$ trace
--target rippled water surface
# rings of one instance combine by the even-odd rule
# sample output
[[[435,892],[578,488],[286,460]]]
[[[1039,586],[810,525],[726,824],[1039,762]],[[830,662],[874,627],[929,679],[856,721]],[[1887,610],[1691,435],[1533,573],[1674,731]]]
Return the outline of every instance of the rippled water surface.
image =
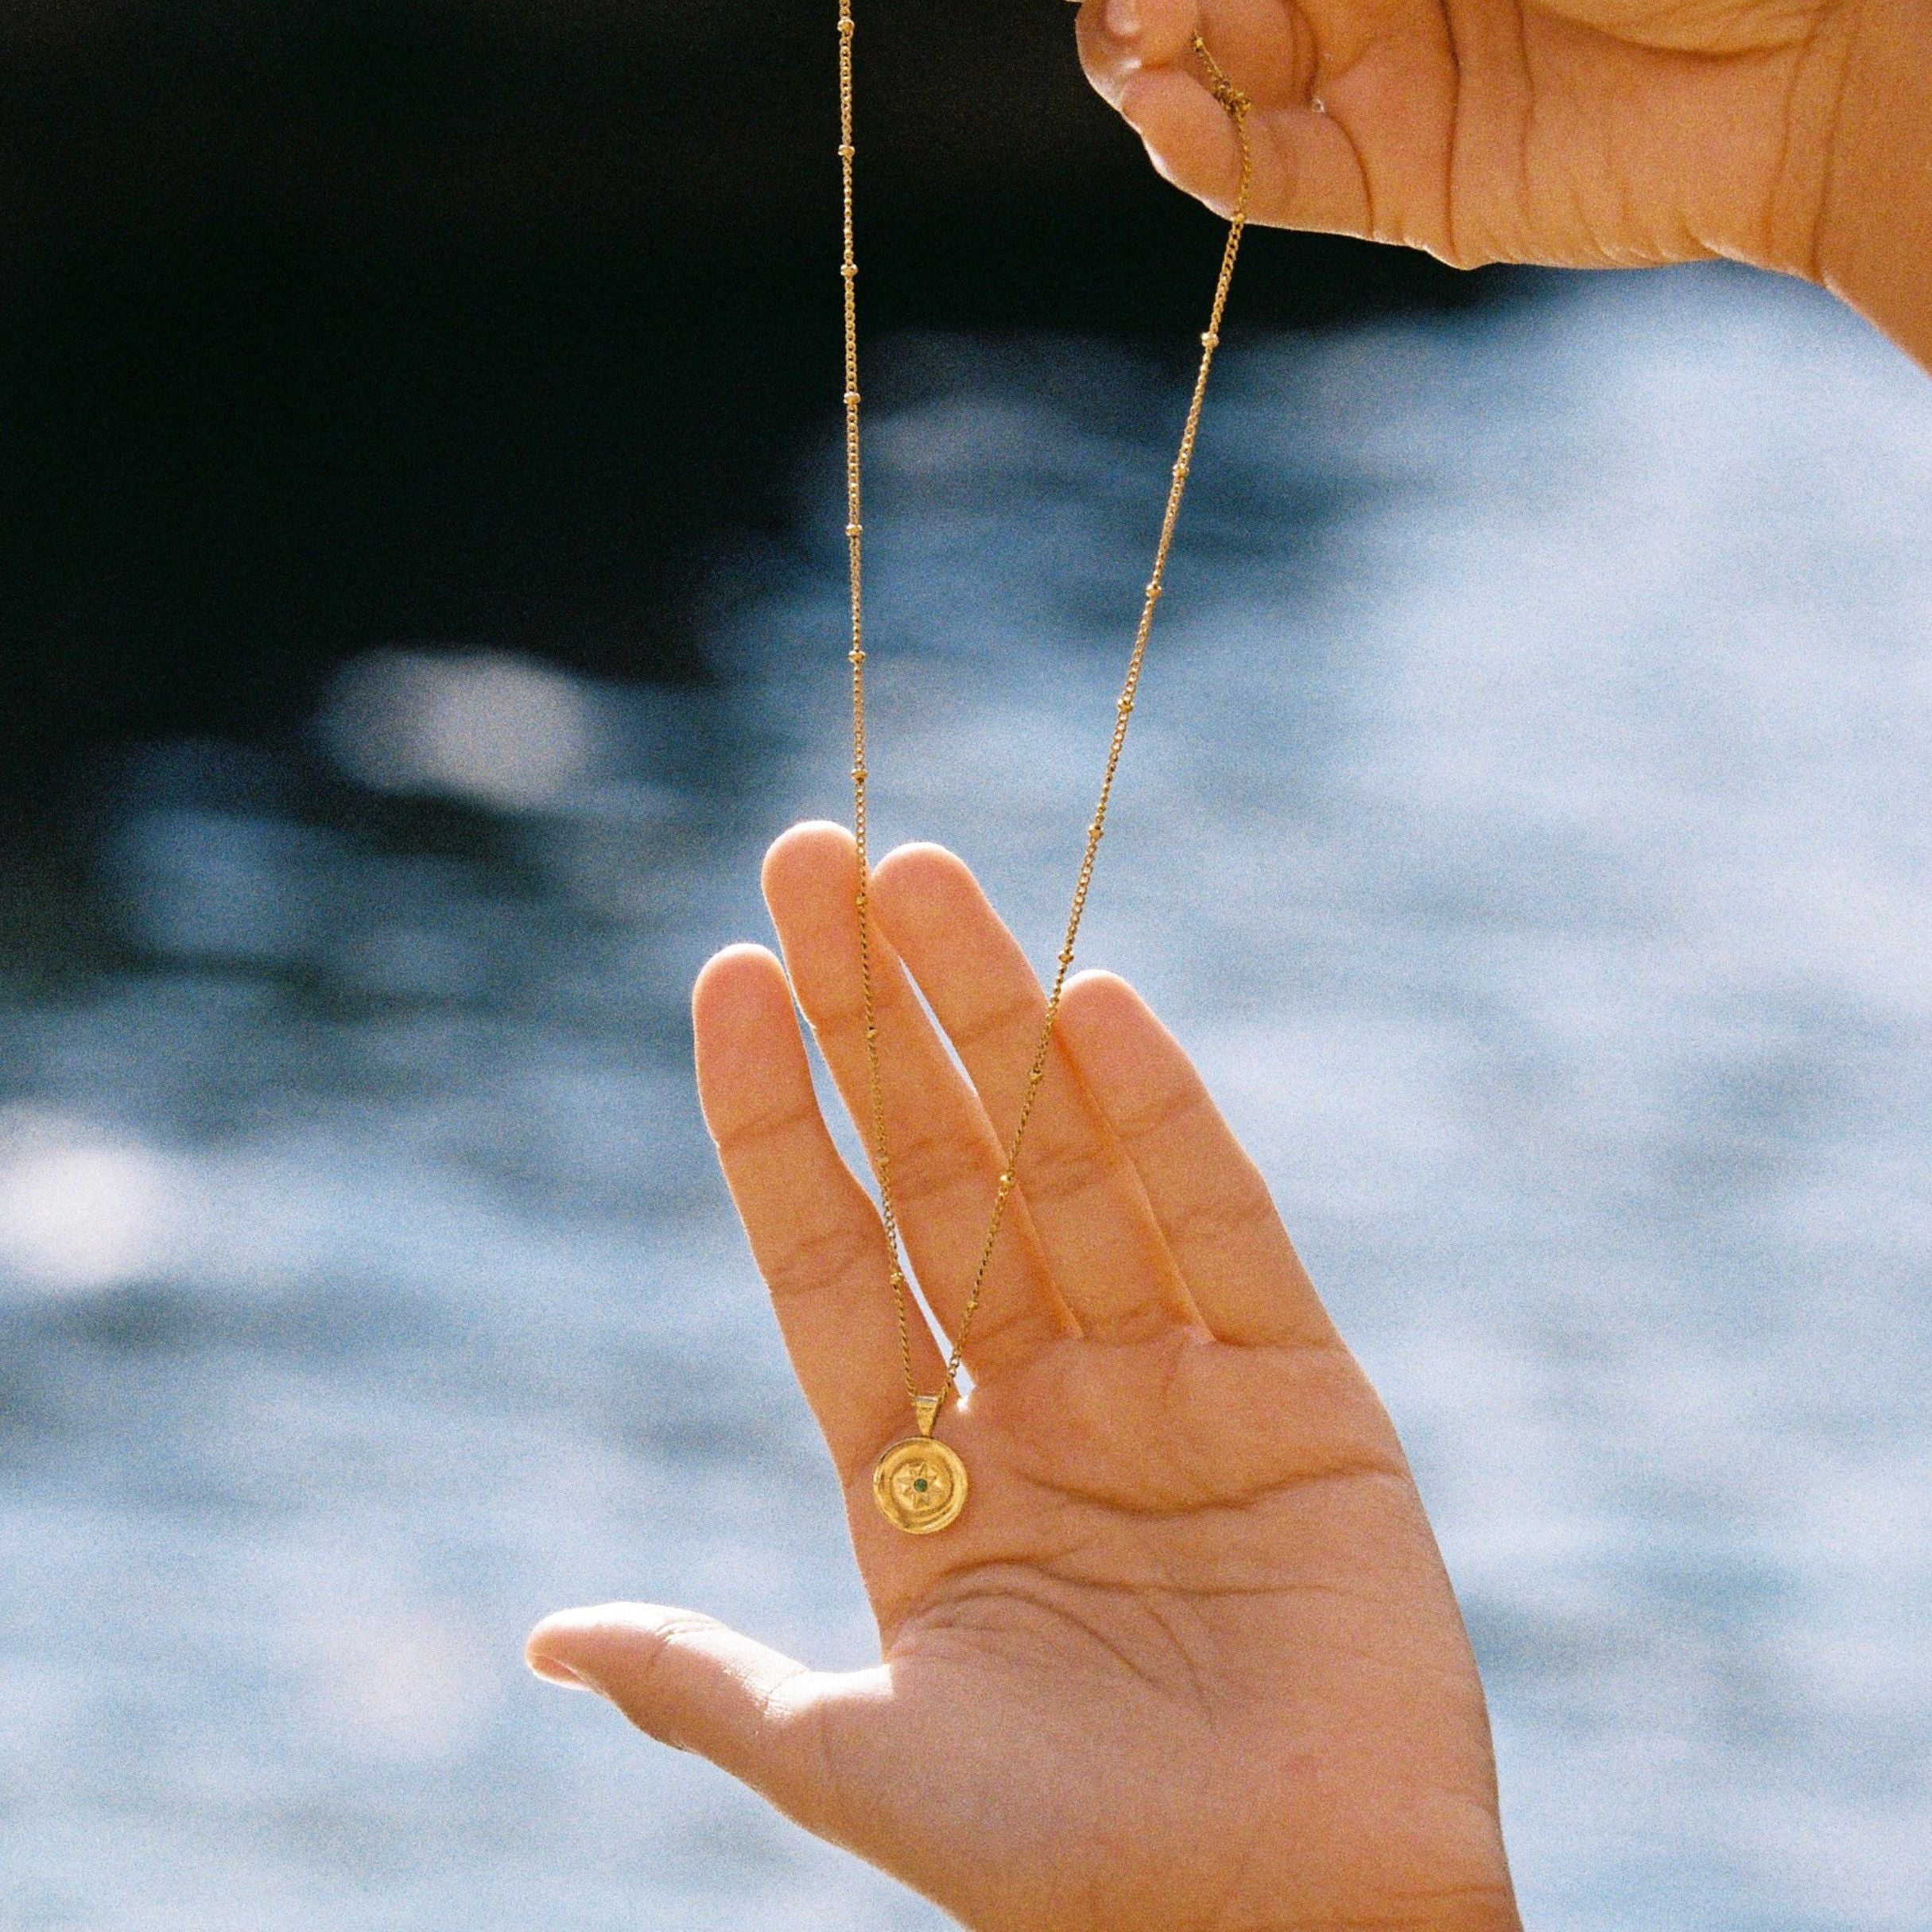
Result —
[[[1932,1920],[1932,384],[1818,297],[1722,274],[1585,280],[1513,314],[1225,356],[1082,956],[1139,980],[1205,1062],[1409,1442],[1486,1667],[1519,1881],[1537,1928],[1913,1928]],[[716,1179],[687,1082],[685,987],[708,949],[759,930],[755,857],[789,819],[844,811],[838,483],[829,445],[801,464],[799,540],[720,568],[713,621],[731,681],[694,697],[585,687],[512,659],[390,653],[355,667],[302,747],[155,746],[107,770],[78,878],[52,855],[14,877],[0,1057],[0,1922],[137,1932],[910,1929],[937,1914],[777,1820],[718,1775],[525,1678],[518,1642],[546,1608],[625,1594],[700,1604],[827,1665],[864,1661],[871,1635],[828,1482]],[[1090,344],[958,339],[882,351],[869,506],[883,829],[956,843],[1044,956],[1073,868],[1182,398],[1167,377]]]

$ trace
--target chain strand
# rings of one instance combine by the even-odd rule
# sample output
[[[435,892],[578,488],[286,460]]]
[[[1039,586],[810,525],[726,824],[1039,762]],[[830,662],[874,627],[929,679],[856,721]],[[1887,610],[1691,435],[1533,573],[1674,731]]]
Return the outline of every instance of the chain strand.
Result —
[[[1253,164],[1246,96],[1234,87],[1197,33],[1193,49],[1207,72],[1210,89],[1231,118],[1240,148],[1240,177],[1195,380],[1174,464],[1150,574],[1120,694],[1094,814],[1090,822],[1042,1022],[1015,1123],[999,1177],[988,1225],[946,1365],[937,1407],[954,1396],[972,1325],[983,1298],[993,1255],[1015,1183],[1020,1153],[1048,1062],[1052,1038],[1087,902],[1195,448],[1208,382],[1248,211]],[[856,906],[872,1160],[877,1180],[906,1391],[916,1409],[921,1396],[913,1371],[904,1263],[893,1189],[880,1066],[869,914],[868,805],[862,584],[862,525],[855,229],[852,46],[855,27],[849,0],[840,0],[838,34],[844,258],[844,394],[852,709],[852,781],[857,867]]]

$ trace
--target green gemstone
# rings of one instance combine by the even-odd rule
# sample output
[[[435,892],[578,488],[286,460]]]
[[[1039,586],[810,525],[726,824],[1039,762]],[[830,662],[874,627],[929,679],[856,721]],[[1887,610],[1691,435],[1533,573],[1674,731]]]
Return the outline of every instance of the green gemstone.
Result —
[[[929,1484],[925,1478],[915,1479],[914,1487],[916,1490],[922,1492],[927,1490]]]

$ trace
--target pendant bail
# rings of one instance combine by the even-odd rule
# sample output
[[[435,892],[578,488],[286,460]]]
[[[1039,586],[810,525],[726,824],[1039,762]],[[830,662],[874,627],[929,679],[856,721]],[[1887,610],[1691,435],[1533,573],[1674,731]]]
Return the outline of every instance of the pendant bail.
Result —
[[[914,1396],[912,1404],[919,1433],[923,1437],[931,1438],[942,1398],[939,1395],[920,1395]]]

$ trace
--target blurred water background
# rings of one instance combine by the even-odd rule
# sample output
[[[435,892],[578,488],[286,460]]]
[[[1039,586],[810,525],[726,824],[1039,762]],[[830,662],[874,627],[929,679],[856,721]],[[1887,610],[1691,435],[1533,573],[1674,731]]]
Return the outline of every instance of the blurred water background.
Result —
[[[1224,355],[1082,953],[1139,981],[1202,1061],[1410,1447],[1485,1669],[1527,1921],[1542,1932],[1925,1928],[1932,1907],[1932,384],[1820,296],[1721,271],[1568,281],[1526,305],[1340,335],[1251,339]],[[716,679],[683,690],[595,680],[514,652],[398,643],[351,662],[300,731],[269,743],[171,737],[104,755],[69,838],[21,847],[6,879],[0,1081],[0,1922],[26,1932],[463,1932],[915,1928],[938,1915],[594,1705],[527,1680],[518,1640],[548,1608],[630,1594],[700,1605],[827,1666],[872,1654],[831,1484],[727,1208],[689,1087],[685,988],[709,949],[762,932],[757,855],[789,820],[844,812],[841,507],[829,419],[790,456],[787,522],[713,558],[700,610]],[[879,347],[869,471],[879,794],[884,834],[954,843],[1043,956],[1069,884],[1185,395],[1172,370],[1090,339],[916,333]]]

